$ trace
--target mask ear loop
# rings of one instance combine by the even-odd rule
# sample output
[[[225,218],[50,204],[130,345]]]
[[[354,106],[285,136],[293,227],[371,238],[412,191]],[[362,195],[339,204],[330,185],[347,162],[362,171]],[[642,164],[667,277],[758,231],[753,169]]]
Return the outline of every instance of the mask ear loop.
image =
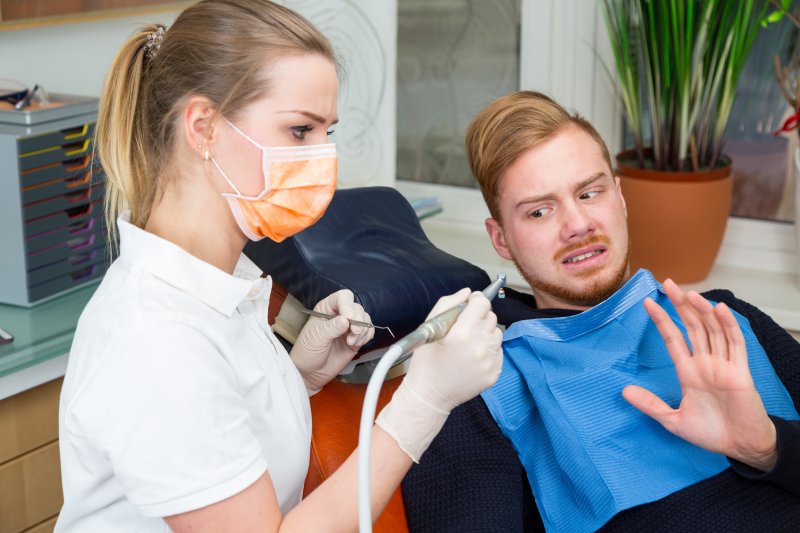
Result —
[[[262,172],[264,176],[265,183],[264,184],[264,192],[268,192],[270,189],[270,170],[269,151],[269,147],[263,146],[253,139],[238,127],[225,117],[222,117],[228,125],[239,134],[256,147],[260,149],[262,153]]]
[[[235,192],[237,196],[241,197],[243,196],[238,189],[228,177],[217,162],[215,158],[211,157],[210,156],[210,160],[215,167],[222,176],[232,188]]]

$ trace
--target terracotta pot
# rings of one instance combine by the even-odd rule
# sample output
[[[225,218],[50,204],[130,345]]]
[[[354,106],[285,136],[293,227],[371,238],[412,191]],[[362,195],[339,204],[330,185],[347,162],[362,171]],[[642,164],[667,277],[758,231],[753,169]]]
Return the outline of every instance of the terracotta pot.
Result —
[[[632,273],[639,268],[648,268],[660,282],[669,277],[679,284],[697,282],[706,278],[713,265],[721,245],[730,211],[733,181],[730,163],[723,168],[698,172],[664,172],[638,168],[626,164],[633,152],[623,152],[617,156],[617,175],[621,178],[622,190],[627,206],[631,245],[630,258]]]
[[[795,190],[795,203],[794,207],[795,215],[795,226],[798,260],[797,264],[798,278],[798,283],[800,283],[800,149],[796,149],[794,156],[794,170],[795,180],[794,184]]]

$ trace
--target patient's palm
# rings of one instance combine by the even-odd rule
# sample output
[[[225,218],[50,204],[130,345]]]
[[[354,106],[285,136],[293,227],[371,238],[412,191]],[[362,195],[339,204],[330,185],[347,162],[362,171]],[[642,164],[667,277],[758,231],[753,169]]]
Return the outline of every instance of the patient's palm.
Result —
[[[746,346],[741,329],[731,311],[723,304],[714,307],[695,293],[686,297],[674,283],[665,282],[664,287],[685,325],[693,347],[692,351],[669,315],[655,301],[647,300],[645,306],[661,335],[675,365],[682,392],[682,399],[678,409],[673,409],[650,391],[633,384],[623,389],[623,396],[635,407],[660,422],[667,430],[684,439],[707,450],[723,454],[763,470],[771,469],[775,460],[775,428],[768,416],[749,371]]]

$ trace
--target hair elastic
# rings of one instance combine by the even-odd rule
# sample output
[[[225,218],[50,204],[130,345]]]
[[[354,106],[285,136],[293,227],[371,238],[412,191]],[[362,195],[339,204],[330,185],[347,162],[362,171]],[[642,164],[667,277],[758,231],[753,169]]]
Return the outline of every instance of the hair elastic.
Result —
[[[162,43],[164,34],[167,28],[164,26],[159,26],[156,30],[150,33],[147,37],[144,46],[144,52],[146,60],[152,60],[160,48]]]

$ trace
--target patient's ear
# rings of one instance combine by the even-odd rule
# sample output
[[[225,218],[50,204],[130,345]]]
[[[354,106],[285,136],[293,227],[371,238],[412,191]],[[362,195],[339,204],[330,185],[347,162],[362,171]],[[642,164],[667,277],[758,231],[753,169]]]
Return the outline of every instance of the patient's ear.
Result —
[[[496,252],[503,258],[507,260],[512,260],[512,257],[506,243],[502,227],[498,221],[490,217],[485,220],[485,226]]]
[[[619,177],[616,176],[614,177],[616,189],[621,201],[623,210],[626,220],[628,216],[626,202],[624,196],[622,192],[621,181]]]

